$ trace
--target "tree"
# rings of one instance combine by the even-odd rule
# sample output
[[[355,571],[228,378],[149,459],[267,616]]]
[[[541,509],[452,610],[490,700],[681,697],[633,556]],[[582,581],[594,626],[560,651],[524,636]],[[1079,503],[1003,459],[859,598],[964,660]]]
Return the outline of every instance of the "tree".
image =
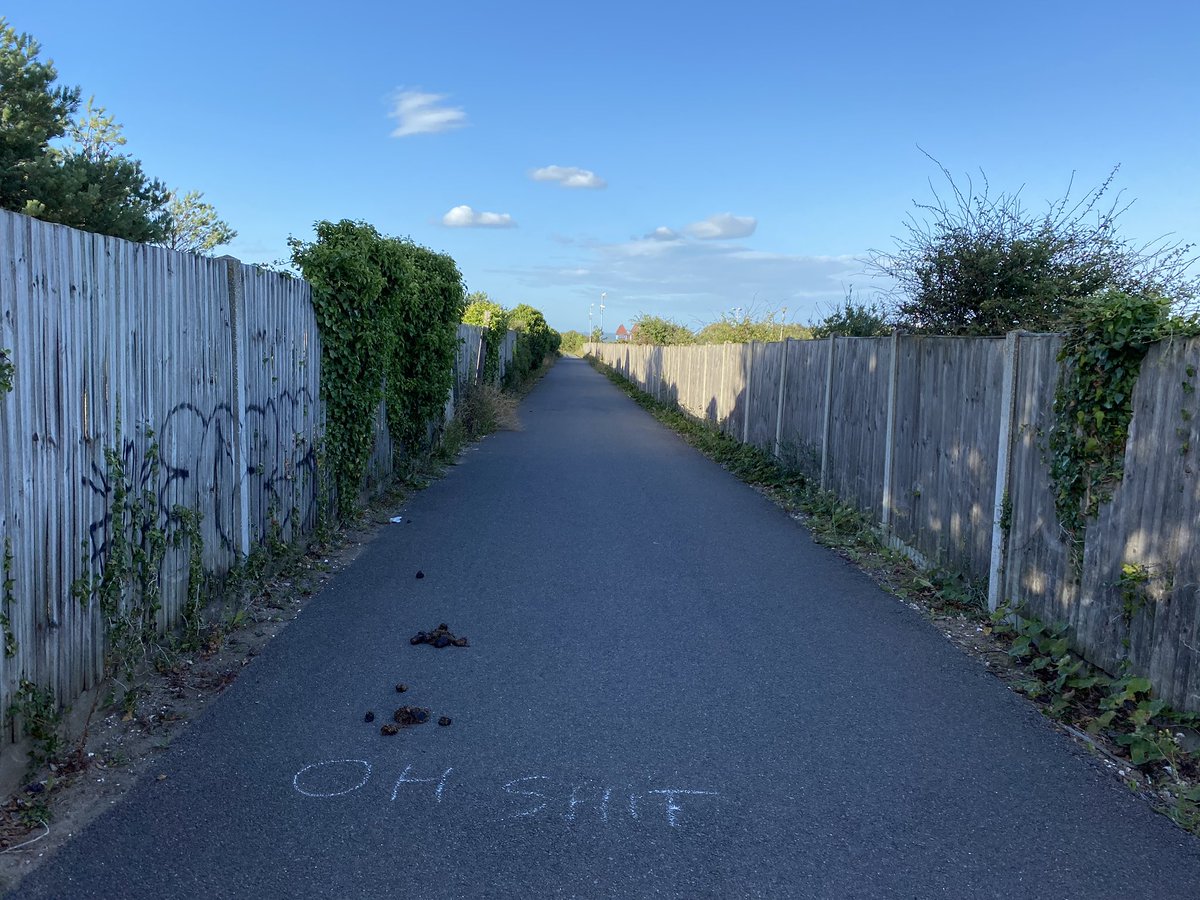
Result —
[[[29,166],[46,155],[51,140],[64,135],[81,99],[79,87],[53,86],[58,76],[52,61],[38,62],[40,46],[29,34],[17,32],[0,16],[0,207],[20,212],[29,198],[26,185]]]
[[[500,304],[490,300],[486,292],[478,291],[466,295],[466,304],[462,318],[463,323],[481,327],[492,327],[507,330],[507,316],[503,308]]]
[[[168,216],[165,208],[170,194],[163,183],[148,178],[142,170],[140,161],[118,151],[126,143],[120,125],[101,107],[97,107],[90,99],[84,115],[70,127],[69,134],[73,143],[66,149],[53,148],[28,166],[27,199],[22,211],[47,221],[139,242],[162,242],[167,235]]]
[[[591,329],[590,338],[590,343],[603,343],[603,332],[597,325]]]
[[[549,327],[542,312],[526,304],[520,304],[508,312],[508,327],[527,336],[533,366],[540,364],[543,358],[557,351],[560,341],[558,333]]]
[[[562,353],[573,355],[579,355],[586,340],[585,335],[580,332],[573,330],[569,330],[561,333],[561,338],[560,349]]]
[[[933,203],[915,203],[919,214],[910,214],[895,251],[872,251],[869,264],[873,272],[896,283],[895,313],[900,325],[919,332],[968,335],[999,334],[1015,329],[1059,330],[1080,299],[1107,288],[1138,296],[1167,296],[1183,306],[1197,299],[1200,283],[1186,271],[1193,262],[1190,245],[1156,243],[1139,247],[1117,233],[1117,221],[1129,205],[1102,205],[1118,170],[1076,202],[1071,200],[1071,187],[1041,215],[1026,211],[1017,193],[992,195],[985,175],[980,193],[970,179],[961,188],[943,165],[938,164],[950,187],[949,201],[934,192]]]
[[[695,342],[695,335],[685,326],[663,317],[641,313],[634,320],[630,339],[634,344],[671,345],[691,344]]]
[[[233,240],[238,234],[227,223],[219,218],[214,207],[202,201],[203,193],[194,190],[181,196],[177,191],[172,191],[166,209],[167,217],[166,234],[161,244],[169,249],[186,252],[205,254]]]
[[[813,338],[819,339],[832,336],[847,337],[870,337],[890,334],[893,327],[887,310],[878,302],[862,303],[856,302],[851,289],[844,299],[842,305],[833,307],[820,321],[810,325]]]

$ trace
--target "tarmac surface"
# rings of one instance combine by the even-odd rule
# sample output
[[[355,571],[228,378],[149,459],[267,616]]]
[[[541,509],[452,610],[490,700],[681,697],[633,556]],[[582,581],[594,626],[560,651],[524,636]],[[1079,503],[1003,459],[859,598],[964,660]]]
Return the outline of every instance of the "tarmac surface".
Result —
[[[147,779],[21,884],[15,896],[33,898],[306,897],[857,897],[1184,898],[1200,896],[1200,843],[1134,798],[1019,697],[944,639],[926,620],[810,538],[801,525],[662,427],[582,361],[563,359],[521,406],[522,431],[492,435],[402,511],[413,523],[389,526],[159,759],[166,780]],[[444,622],[470,647],[410,645],[409,636]],[[382,736],[396,706],[429,707],[432,721]]]

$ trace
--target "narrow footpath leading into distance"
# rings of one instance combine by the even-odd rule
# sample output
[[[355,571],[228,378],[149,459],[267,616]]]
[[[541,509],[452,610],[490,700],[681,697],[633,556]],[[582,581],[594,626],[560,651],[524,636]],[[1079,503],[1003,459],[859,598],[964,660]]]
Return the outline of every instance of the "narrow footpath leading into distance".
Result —
[[[1027,703],[946,641],[929,623],[830,551],[815,545],[801,525],[660,425],[581,360],[563,359],[520,407],[523,430],[490,436],[402,510],[413,524],[389,526],[161,757],[162,780],[147,779],[21,884],[15,896],[33,898],[306,897],[852,897],[1159,898],[1200,896],[1200,843],[1131,796]],[[433,721],[384,737],[379,728],[404,703],[430,708]],[[411,645],[409,637],[443,623],[471,640],[469,647]]]

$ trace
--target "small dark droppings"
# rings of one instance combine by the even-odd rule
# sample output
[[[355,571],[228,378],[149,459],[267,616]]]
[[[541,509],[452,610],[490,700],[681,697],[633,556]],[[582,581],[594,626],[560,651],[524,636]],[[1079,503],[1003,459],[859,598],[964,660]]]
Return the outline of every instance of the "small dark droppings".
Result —
[[[450,717],[445,716],[441,716],[438,720],[438,725],[444,727],[451,725],[452,721]]]
[[[422,579],[425,577],[423,571],[418,570],[416,574],[416,578],[418,579]]]
[[[469,640],[464,636],[458,636],[449,630],[449,626],[445,623],[440,623],[437,628],[430,632],[422,631],[410,638],[410,644],[414,645],[423,644],[429,644],[438,649],[450,646],[465,647],[469,646]]]
[[[406,726],[422,724],[428,721],[430,713],[429,708],[422,708],[411,706],[404,706],[397,709],[394,714],[393,718],[396,723],[401,726]]]
[[[408,686],[404,683],[398,683],[395,687],[396,693],[402,693],[408,691]]]
[[[393,736],[397,734],[399,730],[398,726],[394,724],[386,724],[381,727],[380,731],[381,735],[389,736]]]
[[[375,719],[375,715],[373,711],[367,711],[364,717],[364,722],[369,723],[373,722]]]

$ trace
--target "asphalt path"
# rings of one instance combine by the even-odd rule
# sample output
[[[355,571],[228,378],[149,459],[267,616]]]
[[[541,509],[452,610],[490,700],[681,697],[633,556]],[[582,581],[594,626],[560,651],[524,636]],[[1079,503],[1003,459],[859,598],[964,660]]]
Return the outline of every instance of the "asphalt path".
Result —
[[[160,758],[166,780],[147,779],[19,886],[20,897],[841,897],[1167,898],[1200,896],[1200,843],[1135,799],[1020,698],[945,640],[929,623],[809,537],[803,527],[658,424],[580,360],[562,360],[521,406],[523,430],[490,436],[404,510],[414,524],[390,526],[243,673],[236,683]],[[402,702],[427,706],[453,725],[420,724],[388,738],[378,728]],[[411,646],[408,636],[443,622],[471,639],[469,648]]]

